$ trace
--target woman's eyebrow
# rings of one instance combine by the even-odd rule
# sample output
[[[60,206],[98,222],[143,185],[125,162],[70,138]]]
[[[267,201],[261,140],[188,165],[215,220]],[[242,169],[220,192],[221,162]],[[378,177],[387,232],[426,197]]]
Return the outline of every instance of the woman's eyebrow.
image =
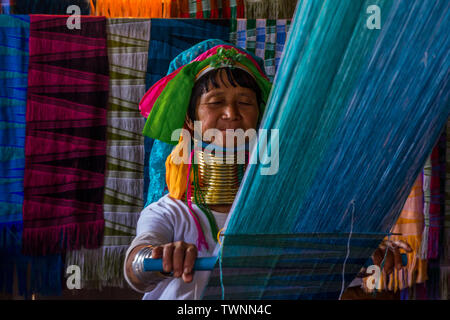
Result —
[[[205,94],[204,95],[205,98],[208,98],[216,96],[222,96],[224,94],[223,90],[218,89],[214,89],[210,91]]]
[[[255,98],[254,95],[250,94],[252,93],[246,92],[241,92],[240,91],[239,96],[242,96],[250,98]]]

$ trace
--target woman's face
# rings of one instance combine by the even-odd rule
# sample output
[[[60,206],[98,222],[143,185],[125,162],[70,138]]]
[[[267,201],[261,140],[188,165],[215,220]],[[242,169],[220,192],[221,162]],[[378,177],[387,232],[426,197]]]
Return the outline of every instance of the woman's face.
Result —
[[[226,140],[227,129],[241,129],[245,131],[249,129],[256,129],[259,115],[259,108],[256,95],[253,90],[239,86],[235,87],[229,82],[225,72],[222,70],[216,75],[216,81],[220,86],[218,89],[211,85],[210,90],[199,97],[195,113],[196,119],[202,123],[202,136],[206,130],[216,128],[222,132],[222,139],[215,139],[212,137],[210,142],[223,146],[225,146]],[[236,145],[238,142],[234,139]]]

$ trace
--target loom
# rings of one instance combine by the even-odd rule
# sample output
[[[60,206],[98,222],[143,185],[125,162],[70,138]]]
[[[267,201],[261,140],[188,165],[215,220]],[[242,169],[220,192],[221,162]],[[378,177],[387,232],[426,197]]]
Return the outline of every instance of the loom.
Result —
[[[214,267],[202,299],[338,299],[342,293],[393,226],[413,184],[447,120],[450,110],[448,99],[450,5],[449,1],[419,0],[402,1],[380,0],[361,1],[303,0],[298,3],[290,35],[284,52],[261,128],[279,130],[279,151],[267,144],[266,153],[279,152],[280,165],[277,175],[261,175],[262,162],[248,167],[228,218],[222,243],[215,249]],[[369,15],[366,10],[371,5],[379,6],[381,15],[381,28],[372,30],[366,26]],[[258,152],[254,149],[250,157],[256,157]]]

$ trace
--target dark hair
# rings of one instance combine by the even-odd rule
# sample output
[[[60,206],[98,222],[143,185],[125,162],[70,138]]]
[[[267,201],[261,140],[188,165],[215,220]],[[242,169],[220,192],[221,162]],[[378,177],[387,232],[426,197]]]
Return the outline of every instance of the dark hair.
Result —
[[[205,74],[197,81],[193,87],[188,109],[188,115],[191,120],[195,121],[195,114],[198,98],[203,94],[211,90],[211,84],[213,88],[219,88],[220,84],[216,82],[216,77],[222,69],[226,72],[227,78],[230,83],[233,87],[239,86],[253,90],[256,95],[258,107],[260,107],[262,102],[262,92],[255,79],[247,72],[239,68],[224,67],[211,70]],[[224,83],[221,75],[220,80]]]

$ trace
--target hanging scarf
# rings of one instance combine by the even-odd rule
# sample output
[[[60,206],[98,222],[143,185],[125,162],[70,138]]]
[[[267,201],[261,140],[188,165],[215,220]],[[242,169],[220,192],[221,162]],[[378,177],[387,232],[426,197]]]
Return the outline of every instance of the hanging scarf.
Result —
[[[102,204],[104,192],[106,153],[106,112],[109,76],[106,43],[105,18],[89,17],[81,17],[81,29],[69,30],[66,25],[67,16],[31,15],[30,20],[30,58],[27,101],[24,194],[23,217],[24,221],[23,248],[27,254],[43,255],[60,252],[65,249],[96,248],[102,243],[104,225]]]
[[[120,1],[114,0],[96,0],[95,3],[91,0],[90,0],[91,14],[97,16],[104,16],[108,18],[124,18],[128,17],[137,18],[171,18],[171,3],[174,1],[160,0],[124,0]]]
[[[28,54],[29,42],[29,16],[21,15],[0,15],[0,67],[2,72],[0,78],[0,147],[0,288],[0,292],[12,294],[15,290],[13,281],[16,275],[18,294],[28,300],[33,292],[42,295],[60,295],[62,288],[62,258],[58,255],[53,255],[42,257],[34,257],[25,256],[21,253],[23,224],[22,214],[23,194],[23,185],[25,162],[25,122],[27,83],[29,58]]]
[[[10,0],[1,0],[0,3],[0,14],[10,14]]]
[[[186,148],[187,143],[191,141],[185,141],[182,135],[180,135],[179,141],[171,153],[167,158],[166,163],[166,182],[169,193],[172,198],[185,201],[189,212],[196,225],[198,236],[197,242],[196,244],[199,251],[203,249],[209,250],[203,227],[198,216],[198,212],[192,206],[191,198],[193,186],[192,185],[196,179],[195,174],[197,173],[193,169],[190,163],[193,161],[192,152],[188,155],[183,153]],[[212,238],[216,240],[217,230],[216,222],[211,219],[211,212],[204,212],[210,223],[210,229],[212,234]],[[183,161],[180,163],[175,163],[174,158],[178,157]]]
[[[417,283],[424,283],[427,279],[427,260],[420,257],[419,252],[420,252],[424,222],[423,207],[424,209],[423,176],[421,173],[415,183],[403,207],[401,214],[391,232],[402,235],[392,235],[384,240],[401,241],[407,242],[413,251],[406,253],[407,257],[407,265],[398,270],[394,269],[392,273],[386,277],[382,274],[381,281],[381,286],[380,290],[388,290],[396,292],[403,289],[412,287]]]
[[[22,214],[23,192],[23,179],[25,163],[24,147],[26,99],[26,94],[28,62],[29,16],[20,16],[0,15],[0,165],[0,292],[12,293],[15,270],[18,275],[18,282],[20,294],[24,294],[26,287],[26,268],[28,263],[21,255]]]
[[[101,16],[105,16],[108,18],[138,17],[145,18],[186,18],[209,19],[214,19],[218,18],[229,19],[243,18],[245,9],[244,0],[150,0],[124,0],[120,1],[114,0],[90,0],[90,8],[92,15]]]
[[[229,19],[244,18],[245,14],[245,1],[241,0],[188,0],[178,0],[180,11],[179,17],[183,18],[187,18],[187,17],[200,19],[219,18]]]
[[[430,186],[429,190],[430,194],[429,224],[428,247],[427,256],[428,254],[428,270],[429,278],[427,282],[427,295],[429,299],[439,299],[447,297],[445,286],[446,282],[445,267],[443,269],[442,265],[445,260],[445,244],[444,231],[445,203],[445,177],[446,133],[445,130],[438,140],[430,156],[431,169]],[[444,296],[440,296],[443,292]]]
[[[293,17],[296,7],[298,0],[259,0],[257,1],[244,1],[245,5],[245,11],[247,19],[259,19],[263,18],[272,19],[290,19]]]
[[[172,198],[180,200],[184,198],[186,193],[186,189],[188,184],[192,184],[193,180],[192,172],[189,172],[189,165],[185,162],[179,163],[175,163],[174,158],[178,157],[181,159],[185,157],[189,157],[189,155],[183,154],[183,150],[187,150],[186,145],[187,142],[184,141],[181,134],[177,145],[173,149],[173,150],[167,158],[165,163],[166,175],[166,182],[168,189],[169,194]],[[188,173],[191,173],[189,181],[187,181]]]
[[[446,139],[445,158],[446,162],[445,167],[445,204],[444,209],[443,234],[443,238],[441,242],[443,247],[443,250],[441,258],[441,299],[450,299],[450,290],[449,292],[450,284],[450,217],[450,119],[448,119],[446,127]]]
[[[277,71],[286,40],[291,20],[249,19],[238,19],[233,21],[231,28],[230,40],[236,45],[253,53],[264,61],[264,68],[266,73],[270,80],[273,80]]]
[[[442,147],[442,135],[433,149],[430,157],[431,165],[430,194],[429,219],[428,255],[428,259],[436,259],[439,255],[439,251],[440,233],[442,229],[443,196],[441,188],[442,184],[443,184],[442,173],[445,166],[442,155],[445,154],[445,148]]]
[[[105,228],[102,246],[98,249],[91,250],[85,249],[71,252],[67,254],[66,265],[80,265],[82,269],[82,287],[98,289],[105,287],[124,287],[123,266],[126,251],[136,234],[136,227],[138,218],[143,206],[143,184],[144,142],[141,134],[145,121],[139,113],[138,104],[139,100],[145,92],[145,75],[150,32],[150,19],[107,19],[108,57],[110,64],[110,90],[108,106],[107,151],[107,169],[105,175],[105,191],[103,205]]]

